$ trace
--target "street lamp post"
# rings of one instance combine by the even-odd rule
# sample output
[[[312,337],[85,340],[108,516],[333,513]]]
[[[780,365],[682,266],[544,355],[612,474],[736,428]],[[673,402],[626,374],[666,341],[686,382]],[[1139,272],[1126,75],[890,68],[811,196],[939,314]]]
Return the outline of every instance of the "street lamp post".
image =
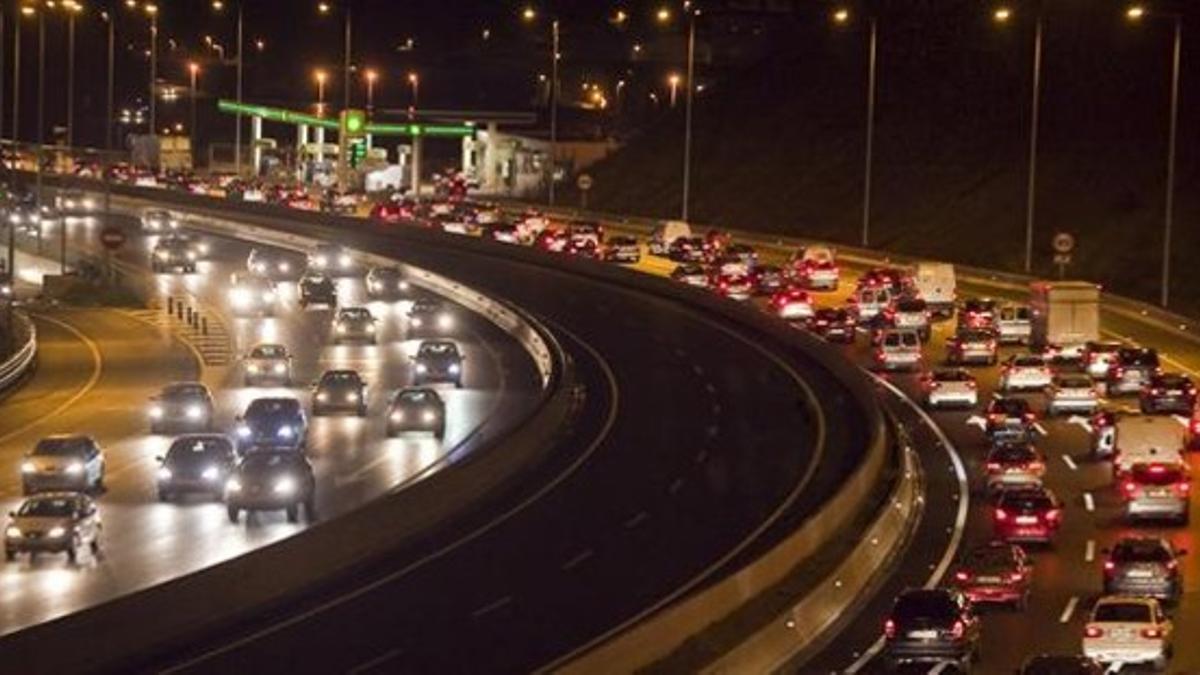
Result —
[[[74,146],[74,105],[75,45],[75,22],[77,13],[82,10],[82,6],[76,2],[63,2],[63,7],[68,13],[68,62],[67,95],[66,143],[69,148]]]
[[[683,82],[685,89],[685,118],[682,181],[681,219],[686,222],[689,218],[690,194],[690,173],[692,136],[693,102],[696,87],[695,80],[695,60],[696,22],[701,10],[691,8],[689,3],[685,2],[684,6],[688,21],[686,55],[686,76]],[[670,93],[670,108],[675,108],[677,97],[677,89],[681,79],[678,74],[673,74],[669,77]],[[672,12],[666,7],[660,7],[656,13],[656,20],[660,23],[669,23],[672,19]]]
[[[196,145],[197,111],[197,79],[200,69],[199,63],[193,62],[189,62],[188,67],[190,78],[190,85],[189,98],[190,104],[189,127],[189,136],[193,153],[195,153]]]
[[[315,77],[318,87],[318,103],[317,105],[318,115],[323,115],[324,110],[325,90],[325,86],[327,79],[327,73],[323,70],[317,70],[315,73]]]
[[[411,103],[409,109],[409,120],[415,119],[415,115],[418,104],[419,94],[419,75],[415,72],[409,72],[407,77],[411,90]]]
[[[27,5],[20,8],[20,15],[15,23],[14,30],[13,88],[14,92],[12,108],[12,117],[13,139],[14,143],[19,142],[20,124],[20,95],[21,91],[20,80],[21,69],[20,65],[21,47],[21,17],[29,17],[34,15],[36,10],[32,7]]]
[[[551,23],[551,72],[549,101],[550,125],[550,155],[548,163],[548,204],[552,207],[555,203],[555,187],[557,156],[558,122],[558,103],[560,86],[559,69],[559,63],[561,59],[560,44],[560,23],[558,18],[552,18]],[[522,10],[521,18],[528,23],[537,20],[537,13],[532,6],[528,6]]]
[[[669,106],[672,110],[676,107],[677,93],[681,78],[678,74],[672,74],[668,77],[669,95]]]
[[[344,70],[343,95],[343,109],[350,109],[350,97],[352,62],[352,27],[353,23],[352,12],[352,0],[345,0],[343,5],[344,19],[344,43],[343,66]],[[319,14],[329,14],[332,10],[331,4],[323,1],[318,3],[317,7]]]
[[[869,246],[870,236],[874,127],[877,81],[877,16],[871,15],[868,21],[869,38],[868,47],[868,65],[864,167],[862,214],[861,225],[861,244],[864,248]],[[831,15],[836,24],[843,25],[849,22],[851,17],[849,10],[840,7]]]
[[[367,96],[367,111],[369,115],[373,113],[374,107],[374,89],[378,76],[378,72],[372,69],[370,69],[365,71],[364,76],[366,82]]]
[[[101,18],[107,23],[107,88],[105,134],[105,148],[111,150],[113,146],[114,106],[115,74],[115,17],[106,11],[101,13]]]

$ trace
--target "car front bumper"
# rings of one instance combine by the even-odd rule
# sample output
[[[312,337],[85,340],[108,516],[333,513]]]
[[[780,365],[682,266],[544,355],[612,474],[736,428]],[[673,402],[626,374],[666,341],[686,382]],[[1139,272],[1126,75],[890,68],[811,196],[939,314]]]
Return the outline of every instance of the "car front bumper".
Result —
[[[29,492],[52,491],[62,490],[67,491],[84,491],[88,486],[88,479],[85,472],[80,474],[58,474],[44,473],[26,474],[21,478],[25,490]]]
[[[1123,644],[1108,644],[1095,640],[1084,639],[1083,650],[1084,655],[1102,663],[1115,663],[1132,664],[1149,663],[1165,657],[1165,644],[1160,642],[1143,645]]]
[[[63,552],[69,550],[72,546],[73,541],[70,533],[57,537],[50,537],[44,534],[36,536],[23,536],[19,538],[5,536],[5,549],[14,553],[29,552]]]

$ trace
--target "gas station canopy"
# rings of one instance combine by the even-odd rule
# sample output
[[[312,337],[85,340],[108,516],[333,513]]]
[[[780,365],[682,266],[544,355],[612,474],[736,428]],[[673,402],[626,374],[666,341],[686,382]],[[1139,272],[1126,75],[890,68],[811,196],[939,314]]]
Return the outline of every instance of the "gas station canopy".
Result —
[[[280,123],[309,126],[339,131],[341,121],[336,117],[323,117],[295,111],[252,104],[239,103],[223,99],[218,101],[218,111],[230,114],[240,114]],[[476,129],[472,124],[378,123],[368,122],[365,126],[365,133],[375,136],[397,136],[466,137],[474,136]]]

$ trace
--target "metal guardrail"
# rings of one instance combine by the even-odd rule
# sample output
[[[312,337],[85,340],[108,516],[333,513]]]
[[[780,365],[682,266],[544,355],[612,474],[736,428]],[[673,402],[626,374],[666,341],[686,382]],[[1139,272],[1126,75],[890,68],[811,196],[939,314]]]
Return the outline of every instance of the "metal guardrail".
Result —
[[[28,316],[22,313],[14,313],[14,328],[20,328],[20,332],[25,336],[25,341],[22,347],[0,365],[0,392],[5,392],[22,380],[29,371],[36,361],[38,348],[36,328]]]

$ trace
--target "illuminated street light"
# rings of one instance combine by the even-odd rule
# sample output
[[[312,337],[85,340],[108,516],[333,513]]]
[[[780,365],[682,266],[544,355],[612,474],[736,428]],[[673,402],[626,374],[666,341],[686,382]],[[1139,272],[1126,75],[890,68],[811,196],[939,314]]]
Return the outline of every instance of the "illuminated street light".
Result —
[[[524,21],[529,22],[534,21],[537,17],[537,13],[535,9],[531,6],[526,6],[521,13],[521,17]]]
[[[657,10],[655,15],[656,21],[662,24],[669,23],[672,17],[671,12],[667,7],[662,7]]]
[[[549,172],[548,183],[548,202],[552,207],[555,202],[555,160],[557,156],[557,143],[558,99],[560,83],[559,68],[561,58],[560,43],[560,24],[558,18],[553,18],[551,22],[551,60],[552,64],[551,73],[549,102],[550,114],[550,160],[547,164]],[[536,11],[532,6],[526,6],[521,13],[521,19],[530,24],[539,17]]]
[[[861,233],[861,244],[864,248],[869,246],[871,214],[873,155],[877,68],[877,45],[878,41],[877,18],[871,14],[868,23],[868,63],[864,169]],[[831,17],[834,24],[845,25],[849,23],[851,16],[847,9],[836,9]]]
[[[348,2],[343,2],[342,7],[344,18],[343,55],[344,59],[343,68],[344,72],[343,91],[343,109],[349,109],[351,101],[350,96],[351,87],[352,35],[352,4]],[[327,2],[318,2],[317,7],[318,12],[322,15],[329,15],[332,11],[332,5]]]
[[[1010,20],[1012,13],[1010,9],[1006,7],[999,7],[993,11],[993,20],[998,23],[1006,23]]]
[[[366,80],[367,90],[367,108],[368,112],[373,111],[374,92],[374,88],[379,76],[378,72],[373,69],[367,69],[364,73],[364,79]]]
[[[1139,21],[1146,15],[1146,11],[1143,5],[1132,5],[1126,10],[1125,14],[1126,18],[1132,21]]]
[[[614,14],[612,20],[613,23],[619,26],[624,25],[628,20],[629,16],[627,12],[622,9],[618,9]]]
[[[314,70],[314,77],[318,87],[318,102],[317,109],[319,115],[322,115],[324,111],[325,87],[328,77],[326,72],[321,69]]]
[[[671,74],[668,78],[668,82],[670,89],[670,93],[669,100],[671,108],[674,108],[676,104],[677,94],[677,90],[681,80],[681,77],[677,74]]]
[[[839,8],[833,12],[832,17],[835,23],[842,24],[848,23],[850,19],[850,11],[844,8]]]

